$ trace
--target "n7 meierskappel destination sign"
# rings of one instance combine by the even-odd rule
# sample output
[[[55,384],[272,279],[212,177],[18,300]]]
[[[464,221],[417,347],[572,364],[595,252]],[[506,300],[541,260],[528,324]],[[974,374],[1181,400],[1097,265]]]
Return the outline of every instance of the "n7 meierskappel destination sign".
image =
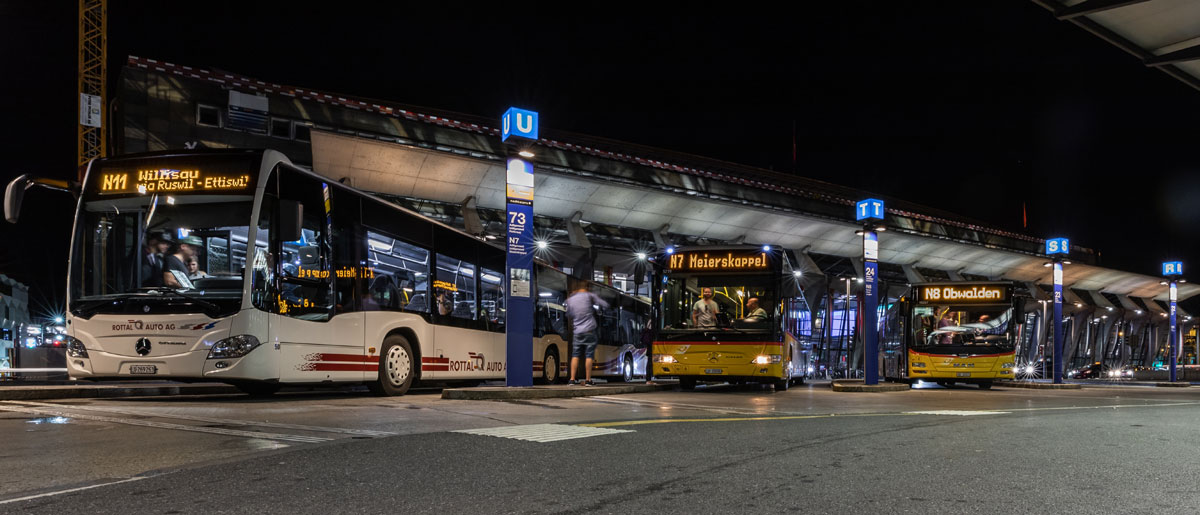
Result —
[[[677,272],[760,271],[766,271],[770,269],[770,264],[768,254],[762,251],[698,251],[692,252],[680,251],[671,255],[668,264],[668,268]]]

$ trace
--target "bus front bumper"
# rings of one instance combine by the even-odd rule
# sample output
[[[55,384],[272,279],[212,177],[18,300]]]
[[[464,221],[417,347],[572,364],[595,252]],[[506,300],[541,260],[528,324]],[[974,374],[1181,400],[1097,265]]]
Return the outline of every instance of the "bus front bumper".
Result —
[[[665,363],[654,363],[654,375],[659,376],[696,377],[697,379],[708,378],[719,381],[740,378],[757,380],[764,379],[781,379],[784,374],[784,367],[783,363],[763,364],[723,364],[719,363],[699,364]]]

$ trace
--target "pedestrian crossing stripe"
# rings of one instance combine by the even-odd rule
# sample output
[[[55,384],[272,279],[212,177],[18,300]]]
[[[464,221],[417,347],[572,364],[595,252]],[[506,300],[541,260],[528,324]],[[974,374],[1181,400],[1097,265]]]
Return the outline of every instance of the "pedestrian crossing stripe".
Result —
[[[635,432],[631,430],[627,430],[559,424],[533,424],[466,430],[452,431],[458,433],[504,438],[542,443],[622,433]]]
[[[923,415],[938,415],[961,416],[987,415],[1002,414],[1008,414],[1011,412],[999,411],[982,411],[978,410],[974,411],[960,410],[937,410],[933,411],[917,411],[905,412],[906,414]]]

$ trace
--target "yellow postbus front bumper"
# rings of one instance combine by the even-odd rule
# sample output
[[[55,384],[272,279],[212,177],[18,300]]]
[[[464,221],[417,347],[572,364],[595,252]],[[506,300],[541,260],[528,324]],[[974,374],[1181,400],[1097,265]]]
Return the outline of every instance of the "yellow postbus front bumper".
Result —
[[[908,355],[908,376],[913,379],[964,381],[965,382],[1013,379],[1015,372],[1015,353],[972,355],[965,356],[922,353],[909,350]]]
[[[722,381],[733,379],[775,380],[784,378],[788,358],[781,345],[774,343],[745,343],[739,342],[730,344],[722,343],[711,344],[677,343],[666,344],[654,343],[654,376],[694,377],[698,379],[709,378]]]

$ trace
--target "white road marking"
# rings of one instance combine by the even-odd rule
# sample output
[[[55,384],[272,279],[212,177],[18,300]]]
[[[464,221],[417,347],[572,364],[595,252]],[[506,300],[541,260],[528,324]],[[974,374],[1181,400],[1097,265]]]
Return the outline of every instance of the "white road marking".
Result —
[[[0,505],[17,502],[58,495],[118,484],[136,481],[144,479],[150,476],[139,476],[121,480],[93,485],[34,495],[4,500],[0,500]]]
[[[992,411],[970,410],[934,410],[930,411],[915,411],[903,412],[904,414],[925,415],[938,415],[961,416],[990,415],[1001,414],[1008,414],[1011,412],[1003,411]]]
[[[535,442],[548,442],[630,432],[635,431],[557,424],[533,424],[469,430],[461,430],[452,432],[484,436],[489,436]]]
[[[229,429],[156,422],[135,419],[108,417],[87,414],[73,413],[61,410],[37,408],[9,405],[0,405],[0,411],[6,411],[40,415],[58,416],[79,419],[147,427],[188,431],[251,438],[286,441],[304,443],[317,443],[333,440],[329,438],[288,434],[245,431]]]
[[[305,431],[337,433],[375,437],[392,436],[398,434],[391,432],[293,424],[250,421],[167,413],[106,407],[84,406],[45,403],[29,401],[6,401],[5,404],[18,405],[28,405],[59,409],[84,410],[113,414],[165,418],[222,424],[227,425],[267,427]]]

